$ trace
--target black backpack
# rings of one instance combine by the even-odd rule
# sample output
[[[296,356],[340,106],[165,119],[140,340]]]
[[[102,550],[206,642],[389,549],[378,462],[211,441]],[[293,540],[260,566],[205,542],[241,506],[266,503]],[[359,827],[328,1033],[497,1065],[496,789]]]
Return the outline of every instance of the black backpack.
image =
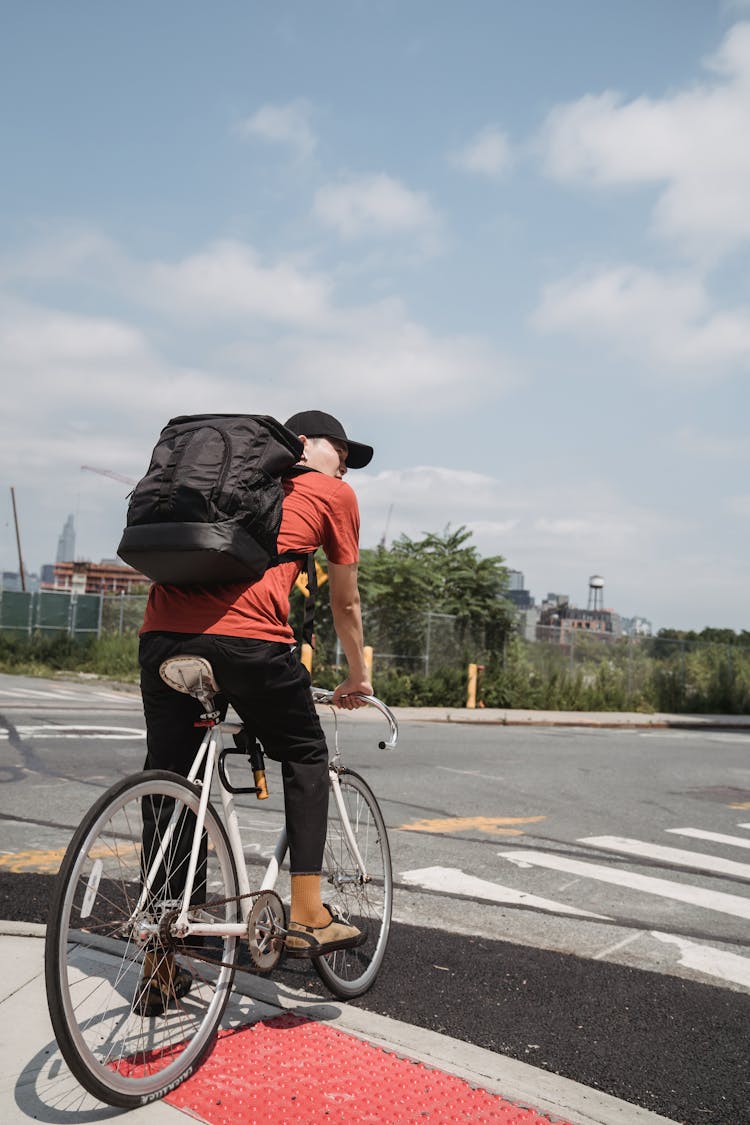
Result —
[[[291,554],[277,555],[277,536],[281,522],[283,491],[281,477],[291,471],[304,450],[299,438],[270,416],[217,414],[176,417],[163,429],[153,452],[147,473],[131,493],[126,525],[117,553],[121,559],[156,582],[180,585],[207,585],[258,580],[272,564],[306,556]]]

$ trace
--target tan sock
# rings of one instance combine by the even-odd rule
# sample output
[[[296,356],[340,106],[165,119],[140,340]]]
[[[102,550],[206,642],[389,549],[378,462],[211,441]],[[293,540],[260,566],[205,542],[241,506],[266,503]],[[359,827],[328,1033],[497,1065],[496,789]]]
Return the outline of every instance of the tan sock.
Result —
[[[308,926],[319,927],[327,925],[331,919],[330,915],[323,904],[321,896],[321,879],[319,874],[291,875],[291,920],[299,924]]]

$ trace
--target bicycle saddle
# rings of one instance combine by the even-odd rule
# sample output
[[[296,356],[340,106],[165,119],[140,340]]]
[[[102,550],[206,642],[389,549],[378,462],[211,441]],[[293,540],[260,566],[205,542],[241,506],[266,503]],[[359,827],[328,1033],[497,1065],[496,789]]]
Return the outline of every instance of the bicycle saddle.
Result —
[[[159,670],[161,678],[170,687],[178,691],[198,697],[205,695],[214,695],[218,693],[219,689],[211,664],[205,657],[187,655],[168,658],[161,665]]]

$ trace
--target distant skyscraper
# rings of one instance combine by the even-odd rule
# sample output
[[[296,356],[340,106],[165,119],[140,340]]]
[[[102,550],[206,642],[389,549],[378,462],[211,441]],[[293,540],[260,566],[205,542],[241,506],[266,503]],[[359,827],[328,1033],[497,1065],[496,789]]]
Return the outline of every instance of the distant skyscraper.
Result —
[[[70,562],[74,561],[75,555],[75,535],[74,518],[71,513],[66,521],[59,539],[58,544],[56,562]]]
[[[524,583],[524,576],[522,572],[514,569],[508,569],[508,589],[511,591],[523,590],[525,588]]]

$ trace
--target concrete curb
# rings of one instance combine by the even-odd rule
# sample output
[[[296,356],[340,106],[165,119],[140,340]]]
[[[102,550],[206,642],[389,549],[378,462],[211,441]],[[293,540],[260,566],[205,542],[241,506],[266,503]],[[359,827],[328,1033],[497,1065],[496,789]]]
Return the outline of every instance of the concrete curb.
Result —
[[[411,721],[510,726],[552,726],[639,729],[727,730],[750,731],[750,716],[701,715],[697,714],[676,715],[666,713],[612,712],[572,712],[485,708],[474,709],[426,707],[422,708],[394,707],[392,711],[398,721]],[[358,719],[383,721],[376,713],[367,708],[346,714]]]

